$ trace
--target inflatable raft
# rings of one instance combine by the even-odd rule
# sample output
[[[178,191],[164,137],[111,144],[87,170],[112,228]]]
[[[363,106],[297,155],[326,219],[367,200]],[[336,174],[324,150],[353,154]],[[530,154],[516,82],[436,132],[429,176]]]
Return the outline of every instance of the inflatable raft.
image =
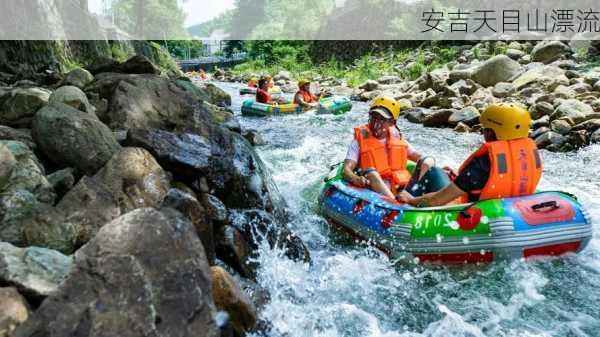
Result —
[[[259,103],[252,99],[243,101],[241,111],[244,116],[257,116],[262,117],[270,115],[285,114],[302,113],[303,111],[302,106],[295,104],[286,104],[272,105],[261,103]],[[319,113],[324,113],[343,114],[351,109],[352,105],[349,99],[344,97],[328,97],[320,100],[318,108],[317,107]]]
[[[578,253],[586,247],[592,236],[592,226],[589,214],[573,196],[560,192],[542,192],[523,197],[489,200],[472,203],[431,208],[416,208],[390,200],[370,190],[349,185],[341,177],[341,168],[339,165],[326,180],[318,201],[321,214],[332,224],[358,237],[369,241],[391,257],[411,261],[451,264],[474,263],[486,263],[501,259],[528,258],[540,256],[556,256],[568,253]]]
[[[319,101],[319,105],[316,113],[323,114],[332,114],[339,115],[349,111],[352,109],[352,103],[350,99],[346,97],[332,97],[328,97],[324,98]]]

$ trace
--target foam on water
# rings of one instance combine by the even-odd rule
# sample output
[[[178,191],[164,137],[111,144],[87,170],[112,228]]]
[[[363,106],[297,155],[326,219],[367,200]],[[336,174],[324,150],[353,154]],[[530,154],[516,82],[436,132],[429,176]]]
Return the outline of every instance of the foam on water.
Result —
[[[600,336],[600,231],[596,225],[594,237],[585,251],[578,255],[551,261],[501,261],[485,267],[466,266],[459,268],[410,265],[396,265],[381,253],[362,244],[358,244],[331,228],[315,211],[316,198],[323,178],[327,175],[329,165],[342,161],[352,137],[352,128],[366,121],[367,104],[355,102],[353,111],[341,116],[311,114],[260,118],[240,118],[244,127],[257,129],[268,144],[257,149],[294,214],[290,228],[301,237],[310,249],[312,260],[311,265],[287,260],[281,252],[264,247],[260,248],[258,282],[270,292],[272,298],[260,315],[274,324],[271,336],[372,336],[382,337],[486,336],[519,337]],[[600,144],[575,153],[559,154],[543,151],[544,173],[540,188],[547,190],[562,190],[576,195],[587,208],[596,224],[600,219]],[[458,134],[446,129],[428,129],[401,119],[399,126],[412,145],[422,154],[434,156],[440,166],[458,167],[461,161],[481,144],[481,136],[474,134]],[[233,97],[233,110],[239,114],[241,100],[237,93],[241,85],[218,83]]]

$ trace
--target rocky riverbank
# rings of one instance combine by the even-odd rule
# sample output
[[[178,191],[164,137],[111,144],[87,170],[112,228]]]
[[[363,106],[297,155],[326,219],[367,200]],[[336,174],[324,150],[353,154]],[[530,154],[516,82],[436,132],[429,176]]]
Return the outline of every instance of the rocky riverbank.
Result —
[[[528,108],[534,120],[530,136],[534,139],[539,147],[552,151],[571,151],[595,143],[600,143],[600,68],[582,59],[582,55],[577,55],[576,40],[570,44],[559,41],[528,42],[508,41],[495,41],[457,47],[460,51],[456,61],[424,74],[414,81],[405,80],[394,73],[367,81],[355,89],[338,79],[312,76],[312,80],[319,82],[322,88],[336,95],[348,96],[355,100],[368,101],[381,94],[389,95],[401,101],[405,107],[404,115],[409,121],[431,127],[450,127],[459,132],[476,132],[480,130],[479,115],[488,104],[502,102],[519,103]],[[289,72],[283,71],[274,76],[275,84],[281,86],[284,92],[295,92],[297,88]],[[222,81],[243,81],[260,74],[248,74],[236,75],[229,71],[217,70],[214,74],[215,78]],[[586,52],[590,55],[599,55],[600,45],[594,40]],[[403,64],[394,64],[393,69],[411,68],[410,60]],[[427,50],[424,56],[425,62],[433,57]]]
[[[123,63],[103,59],[64,74],[39,75],[44,81],[21,80],[19,73],[1,73],[0,91],[0,287],[0,336],[148,336],[237,336],[269,326],[258,319],[257,308],[268,299],[255,281],[257,247],[265,243],[280,249],[290,258],[309,262],[309,254],[301,240],[292,234],[286,226],[286,205],[265,167],[227,106],[231,101],[229,95],[213,85],[197,85],[175,74],[165,75],[145,57],[136,56]]]

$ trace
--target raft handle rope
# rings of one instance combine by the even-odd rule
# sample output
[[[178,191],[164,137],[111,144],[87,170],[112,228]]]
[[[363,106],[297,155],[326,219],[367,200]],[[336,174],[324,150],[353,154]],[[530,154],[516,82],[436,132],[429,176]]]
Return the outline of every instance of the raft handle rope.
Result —
[[[555,210],[561,207],[559,205],[556,200],[552,200],[554,201],[550,201],[542,202],[538,204],[532,205],[531,208],[534,212],[541,212],[546,209],[547,212]]]

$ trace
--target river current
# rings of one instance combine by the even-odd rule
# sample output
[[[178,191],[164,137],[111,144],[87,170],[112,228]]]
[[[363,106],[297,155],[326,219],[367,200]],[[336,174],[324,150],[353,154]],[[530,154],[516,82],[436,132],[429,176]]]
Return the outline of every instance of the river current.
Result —
[[[279,251],[261,248],[258,282],[271,293],[271,300],[262,311],[262,318],[273,323],[272,336],[314,336],[457,337],[504,336],[535,337],[600,336],[600,145],[591,146],[576,153],[554,153],[543,151],[544,173],[540,188],[544,190],[562,190],[576,195],[590,212],[594,223],[594,236],[587,248],[579,255],[546,261],[503,261],[484,266],[444,267],[395,263],[378,251],[351,239],[331,228],[316,212],[316,201],[320,186],[331,165],[343,160],[352,137],[352,128],[366,122],[368,105],[355,102],[352,111],[342,116],[307,114],[258,118],[238,116],[243,127],[257,129],[267,144],[256,149],[271,172],[293,215],[290,227],[308,246],[312,259],[311,265],[287,260]],[[439,166],[448,165],[456,168],[482,141],[478,134],[458,134],[449,129],[425,128],[402,119],[397,123],[410,143],[421,153],[435,157]],[[216,83],[232,95],[234,112],[239,116],[241,103],[246,97],[239,97],[239,84]]]

